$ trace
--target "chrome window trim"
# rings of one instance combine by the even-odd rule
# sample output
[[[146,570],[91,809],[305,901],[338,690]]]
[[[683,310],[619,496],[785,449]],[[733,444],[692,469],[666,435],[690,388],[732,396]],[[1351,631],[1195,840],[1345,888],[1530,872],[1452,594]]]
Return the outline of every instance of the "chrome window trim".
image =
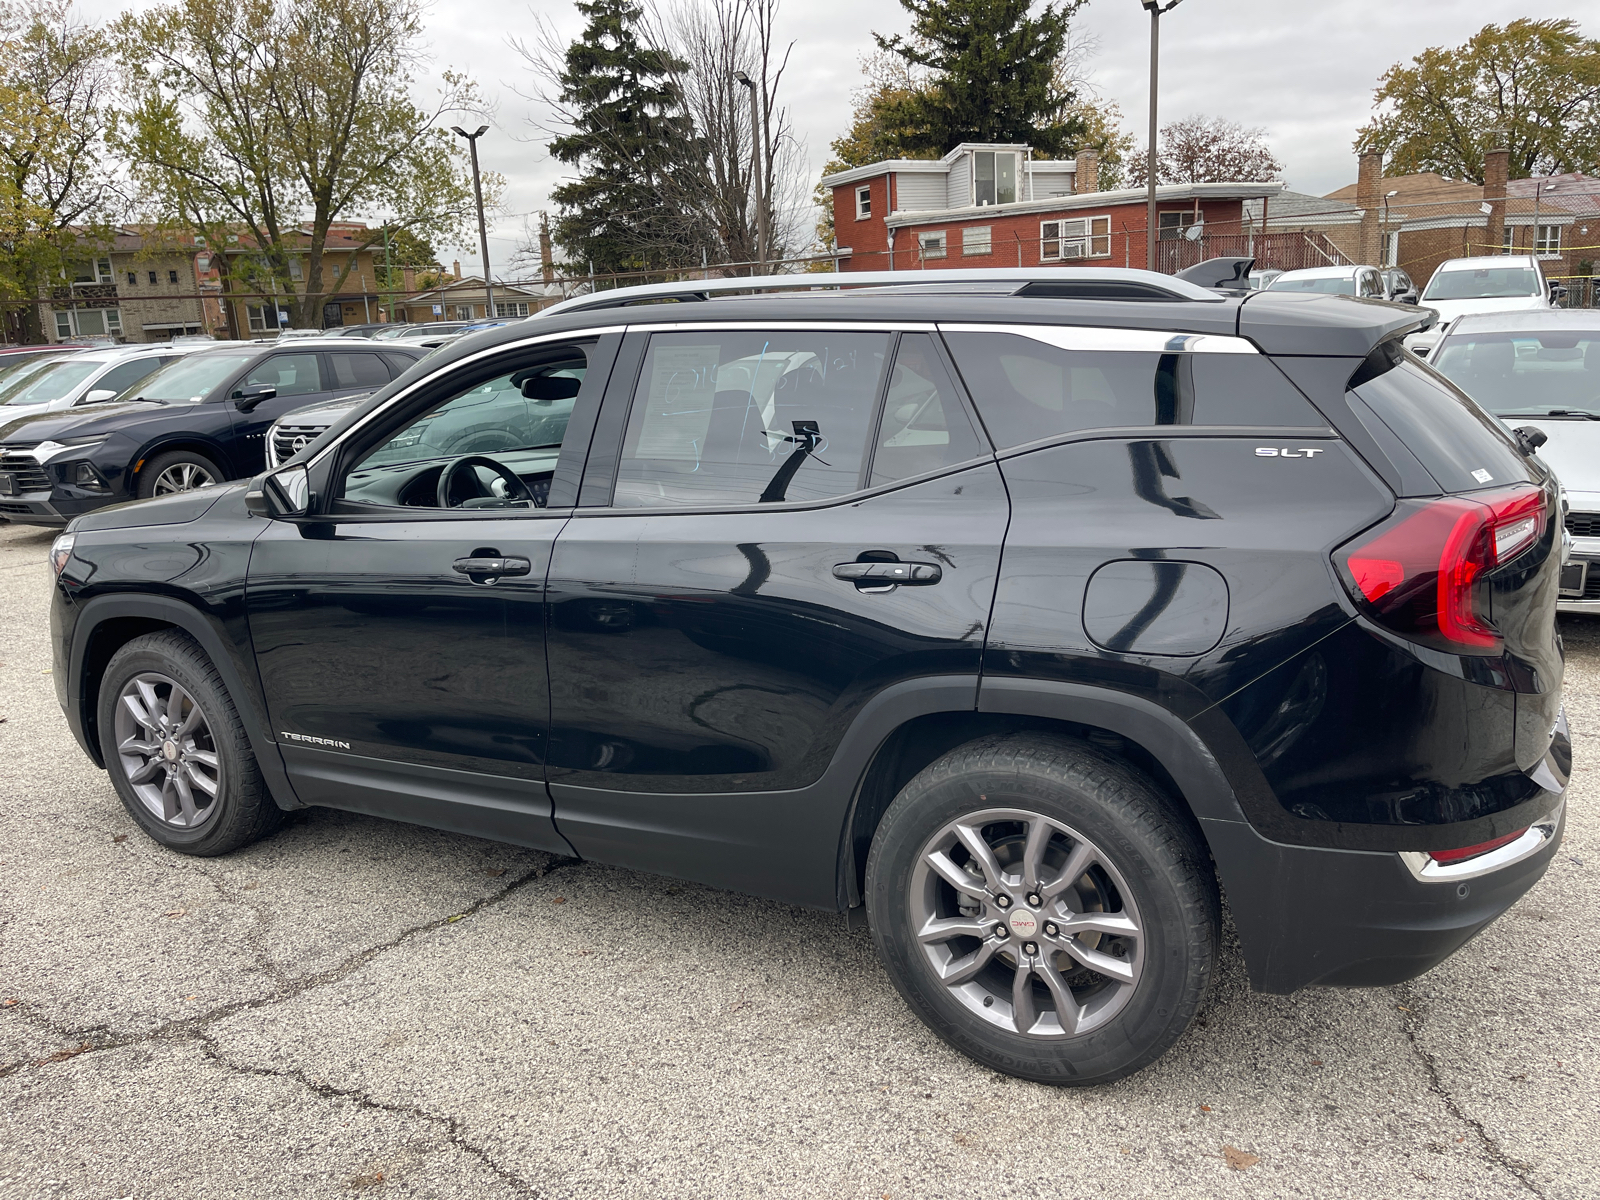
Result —
[[[1016,325],[989,323],[940,323],[937,328],[943,333],[1008,333],[1028,338],[1068,351],[1171,353],[1218,353],[1259,355],[1260,351],[1248,339],[1230,335],[1185,333],[1181,332],[1078,325]]]
[[[1494,850],[1458,863],[1439,864],[1426,852],[1406,851],[1397,853],[1414,878],[1425,883],[1454,883],[1480,877],[1511,866],[1539,852],[1549,843],[1560,826],[1565,804],[1564,798],[1552,812],[1530,827],[1516,840]]]
[[[458,368],[503,354],[546,343],[585,340],[612,333],[626,334],[627,325],[608,325],[558,333],[540,334],[516,341],[498,344],[453,362],[441,370],[453,372]],[[436,382],[442,371],[435,371],[419,379],[404,389],[397,392],[336,438],[314,452],[305,465],[310,467],[338,448],[346,439],[382,416],[421,388]]]
[[[927,321],[886,322],[882,321],[860,322],[838,319],[827,321],[776,320],[767,321],[742,319],[737,321],[690,321],[628,326],[628,332],[646,334],[661,332],[702,332],[718,330],[743,331],[777,330],[792,331],[815,331],[847,333],[937,332],[936,323]]]

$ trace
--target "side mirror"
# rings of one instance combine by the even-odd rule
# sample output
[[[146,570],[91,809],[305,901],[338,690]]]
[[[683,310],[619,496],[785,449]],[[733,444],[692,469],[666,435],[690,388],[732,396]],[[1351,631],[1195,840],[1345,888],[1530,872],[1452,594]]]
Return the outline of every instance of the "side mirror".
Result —
[[[305,466],[296,465],[258,476],[245,496],[246,509],[254,515],[272,518],[289,518],[307,515],[309,509],[310,493],[308,471]]]
[[[276,388],[271,386],[255,386],[237,389],[231,394],[237,409],[242,412],[249,412],[266,400],[274,398],[277,394]]]
[[[113,399],[119,394],[114,389],[93,389],[85,395],[81,403],[95,403]]]

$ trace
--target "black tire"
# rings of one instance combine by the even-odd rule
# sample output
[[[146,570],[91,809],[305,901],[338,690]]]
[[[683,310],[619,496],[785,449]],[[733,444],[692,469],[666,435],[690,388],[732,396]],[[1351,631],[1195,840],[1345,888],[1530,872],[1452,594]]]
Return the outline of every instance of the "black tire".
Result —
[[[222,855],[254,842],[276,829],[284,816],[267,791],[241,720],[214,666],[192,638],[173,630],[136,637],[115,652],[102,677],[97,701],[98,737],[111,782],[131,815],[155,841],[183,853],[199,856]],[[158,766],[172,760],[118,750],[130,732],[154,746],[156,738],[123,700],[123,693],[138,680],[153,689],[158,704],[146,707],[147,716],[164,699],[170,712],[175,683],[192,704],[181,712],[198,710],[199,722],[188,735],[171,738],[176,754],[186,756],[142,782],[136,782],[129,765],[159,760]],[[183,777],[196,817],[185,826],[181,808],[169,821],[157,812],[153,789],[160,789],[163,798],[177,795],[173,774]],[[189,767],[187,755],[198,750],[215,758],[215,767],[195,761],[194,772],[208,774],[216,788],[214,798],[183,774]],[[129,729],[118,732],[119,707]]]
[[[1106,1083],[1138,1070],[1165,1053],[1202,1008],[1217,952],[1221,908],[1215,878],[1193,824],[1162,791],[1131,765],[1074,739],[1034,733],[981,738],[948,753],[913,778],[890,805],[875,834],[866,873],[866,905],[877,950],[895,986],[920,1019],[949,1044],[996,1071],[1040,1082],[1081,1085]],[[986,820],[975,827],[1001,874],[1026,862],[1029,831],[1043,829],[1033,891],[1021,884],[962,892],[949,883],[945,864],[956,863],[971,883],[989,879],[957,826],[965,817],[1000,812],[1032,814],[1034,821]],[[939,930],[939,940],[918,938],[937,921],[969,922],[984,935],[971,938]],[[1128,926],[1128,936],[1066,929],[1074,921]],[[1132,977],[1122,981],[1084,966],[1085,958]],[[1063,883],[1075,852],[1089,865]],[[924,852],[945,854],[938,867]]]
[[[138,498],[149,498],[157,494],[158,484],[167,473],[176,469],[180,472],[186,467],[195,469],[205,474],[213,485],[223,483],[224,475],[220,467],[208,457],[198,452],[186,450],[179,450],[161,454],[147,461],[139,471],[136,487]],[[173,494],[182,490],[193,490],[180,488],[169,491],[163,490],[162,494]]]

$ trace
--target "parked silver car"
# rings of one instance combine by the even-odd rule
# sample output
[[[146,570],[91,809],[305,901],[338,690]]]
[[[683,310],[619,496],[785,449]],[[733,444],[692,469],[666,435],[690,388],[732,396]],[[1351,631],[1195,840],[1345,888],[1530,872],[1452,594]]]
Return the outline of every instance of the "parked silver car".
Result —
[[[1567,499],[1566,527],[1572,539],[1570,559],[1561,576],[1560,611],[1600,614],[1600,311],[1543,309],[1459,316],[1435,348],[1432,365],[1511,428],[1535,428],[1547,437],[1537,451],[1562,481]]]

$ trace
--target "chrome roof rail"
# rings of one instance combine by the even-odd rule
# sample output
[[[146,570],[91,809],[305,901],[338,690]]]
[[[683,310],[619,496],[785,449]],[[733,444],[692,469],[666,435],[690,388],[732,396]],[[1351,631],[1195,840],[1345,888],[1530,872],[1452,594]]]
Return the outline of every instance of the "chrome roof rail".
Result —
[[[541,311],[528,319],[666,301],[697,301],[741,293],[811,292],[861,288],[901,295],[919,292],[981,291],[1071,298],[1216,302],[1224,299],[1219,293],[1174,276],[1142,270],[1117,268],[1056,267],[1035,269],[1021,268],[830,272],[704,279],[624,287],[574,296]]]

